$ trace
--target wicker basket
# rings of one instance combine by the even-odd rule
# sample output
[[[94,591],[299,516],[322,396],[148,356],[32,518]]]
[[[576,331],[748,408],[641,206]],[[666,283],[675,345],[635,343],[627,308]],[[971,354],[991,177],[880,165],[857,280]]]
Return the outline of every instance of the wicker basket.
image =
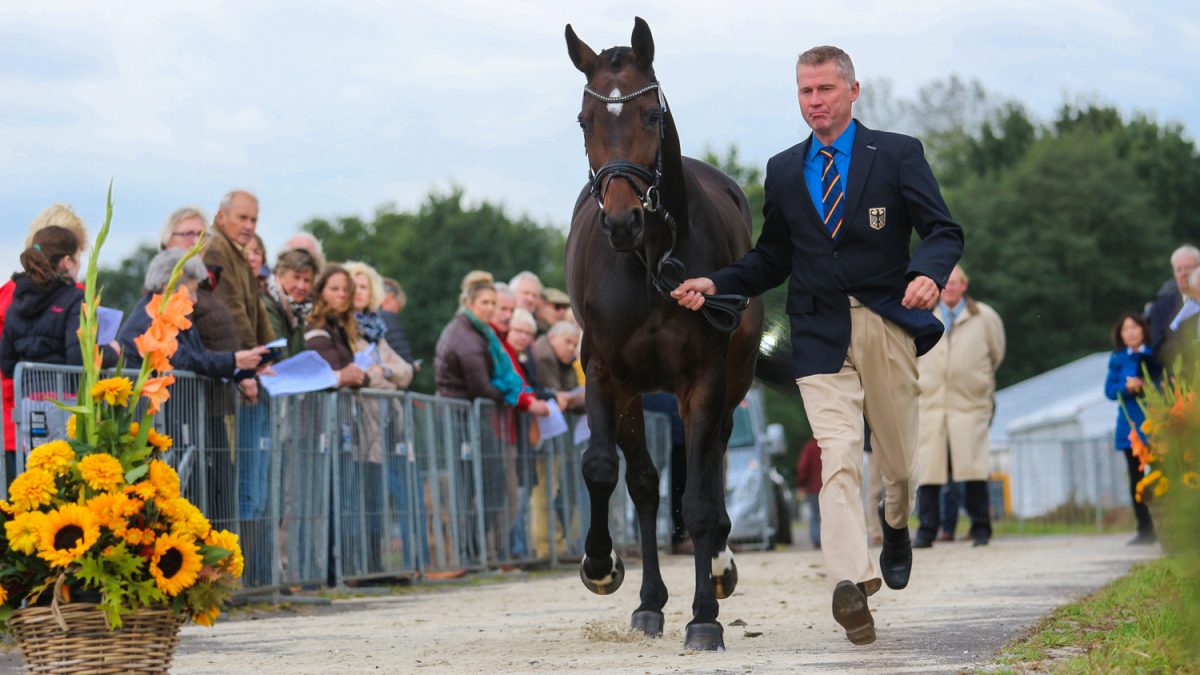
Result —
[[[104,613],[94,604],[77,602],[60,604],[56,602],[48,607],[28,607],[17,610],[10,620],[10,626],[15,635],[29,673],[49,673],[113,675],[136,673],[168,673],[178,641],[178,633],[181,623],[176,615],[165,609],[141,609],[125,616],[121,628],[110,630]]]

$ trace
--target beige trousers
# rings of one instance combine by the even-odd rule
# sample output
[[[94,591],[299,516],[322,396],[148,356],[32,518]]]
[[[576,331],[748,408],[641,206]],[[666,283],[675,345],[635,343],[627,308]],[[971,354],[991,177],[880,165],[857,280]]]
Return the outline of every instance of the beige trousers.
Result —
[[[915,468],[918,422],[918,402],[917,365],[914,340],[901,328],[852,300],[850,346],[840,372],[808,376],[797,380],[810,425],[822,449],[822,487],[820,495],[822,549],[832,585],[842,580],[861,582],[880,578],[877,563],[868,553],[864,511],[861,493],[863,465],[864,415],[872,430],[872,460],[878,463],[886,502],[886,518],[891,527],[905,527],[915,499]]]

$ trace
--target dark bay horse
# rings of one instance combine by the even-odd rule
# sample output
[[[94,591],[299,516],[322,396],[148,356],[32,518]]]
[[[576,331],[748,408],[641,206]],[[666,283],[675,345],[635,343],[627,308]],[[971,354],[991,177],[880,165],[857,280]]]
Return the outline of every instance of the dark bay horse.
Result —
[[[566,249],[566,274],[572,306],[583,328],[582,359],[586,372],[586,408],[592,435],[581,465],[592,509],[581,568],[583,583],[596,594],[611,594],[621,583],[625,571],[608,531],[608,502],[618,479],[619,461],[615,446],[620,445],[626,460],[626,482],[638,516],[644,572],[638,607],[630,619],[633,627],[655,637],[662,634],[667,591],[660,574],[656,539],[659,475],[646,449],[641,394],[658,390],[676,393],[686,425],[686,487],[683,499],[684,522],[694,546],[696,580],[692,620],[686,628],[685,648],[711,650],[724,649],[717,599],[732,594],[738,576],[726,542],[731,526],[725,506],[724,453],[732,426],[732,412],[752,384],[764,313],[760,301],[723,297],[725,312],[708,316],[683,309],[665,295],[686,277],[703,276],[739,259],[751,246],[751,220],[746,199],[736,182],[706,163],[682,156],[676,128],[653,68],[654,47],[649,25],[637,18],[630,47],[614,47],[597,54],[566,26],[566,40],[571,61],[587,78],[579,120],[590,166],[589,183],[577,199]],[[721,309],[715,297],[705,304]]]

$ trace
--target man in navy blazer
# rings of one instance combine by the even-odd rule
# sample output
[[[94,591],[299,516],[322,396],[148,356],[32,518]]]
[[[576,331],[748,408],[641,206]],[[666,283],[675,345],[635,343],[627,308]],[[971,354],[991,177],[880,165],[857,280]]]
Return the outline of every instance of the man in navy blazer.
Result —
[[[962,253],[963,232],[950,216],[918,140],[907,136],[872,130],[853,119],[852,105],[860,93],[850,58],[841,49],[825,46],[805,51],[798,59],[796,74],[801,113],[813,132],[808,139],[772,157],[767,166],[763,228],[756,246],[736,263],[703,277],[686,280],[672,293],[681,306],[698,311],[706,295],[718,292],[757,296],[787,280],[793,368],[812,430],[822,449],[824,483],[820,495],[823,553],[834,587],[833,615],[855,645],[875,641],[874,623],[866,599],[885,582],[893,589],[903,588],[908,582],[912,558],[907,523],[915,495],[918,396],[916,359],[940,340],[944,327],[931,311]],[[865,417],[872,431],[872,446],[882,474],[886,499],[877,508],[885,538],[878,568],[869,556],[861,493]],[[922,240],[910,256],[910,238],[914,229]]]

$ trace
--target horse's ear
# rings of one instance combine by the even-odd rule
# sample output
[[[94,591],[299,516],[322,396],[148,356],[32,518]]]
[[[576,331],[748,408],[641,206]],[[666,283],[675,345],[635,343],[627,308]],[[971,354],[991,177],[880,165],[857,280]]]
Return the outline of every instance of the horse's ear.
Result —
[[[650,29],[646,21],[639,17],[635,17],[635,26],[632,34],[631,45],[639,64],[648,71],[652,68],[654,53],[654,44]]]
[[[570,24],[566,24],[565,33],[566,41],[569,55],[576,68],[589,77],[597,57],[596,53],[585,43],[577,37]]]

